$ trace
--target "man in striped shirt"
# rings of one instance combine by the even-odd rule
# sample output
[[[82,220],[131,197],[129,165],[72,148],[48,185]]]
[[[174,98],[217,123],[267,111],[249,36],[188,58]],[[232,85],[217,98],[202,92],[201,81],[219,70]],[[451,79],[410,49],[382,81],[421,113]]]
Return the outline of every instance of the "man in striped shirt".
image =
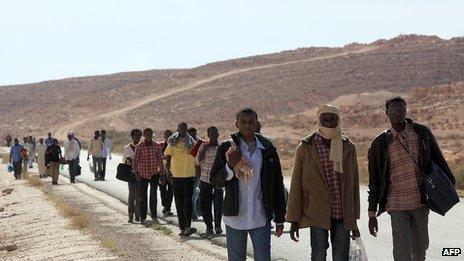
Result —
[[[222,214],[222,209],[223,193],[222,189],[215,189],[210,182],[210,173],[217,153],[219,133],[217,127],[212,127],[208,128],[207,133],[210,140],[208,143],[203,143],[199,148],[199,153],[197,154],[195,162],[197,166],[201,166],[200,185],[200,196],[202,215],[207,228],[206,232],[202,237],[208,238],[213,235],[213,227],[212,202],[214,202],[214,226],[216,234],[221,234],[222,232],[221,224]]]
[[[157,190],[160,174],[164,174],[164,166],[161,151],[161,145],[153,141],[153,129],[148,128],[143,131],[144,140],[137,145],[135,149],[135,153],[132,165],[140,186],[140,213],[141,223],[144,224],[147,216],[147,203],[148,193],[147,195],[148,186],[150,186],[150,201],[149,203],[152,220],[156,223],[158,223],[157,216]]]

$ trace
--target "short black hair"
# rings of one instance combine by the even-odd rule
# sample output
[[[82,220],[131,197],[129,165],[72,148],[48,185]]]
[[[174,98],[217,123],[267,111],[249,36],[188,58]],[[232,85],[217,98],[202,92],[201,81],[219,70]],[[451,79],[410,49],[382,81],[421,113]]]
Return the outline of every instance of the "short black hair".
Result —
[[[189,127],[191,128],[188,128],[187,132],[197,133],[197,129],[193,127]]]
[[[385,108],[387,112],[389,108],[391,104],[391,103],[396,102],[403,102],[406,106],[406,102],[405,99],[399,96],[396,96],[392,97],[386,100]]]
[[[168,129],[164,131],[164,135],[169,134],[171,136],[173,133],[174,132]]]
[[[238,122],[239,115],[242,114],[253,114],[258,122],[258,115],[252,108],[248,107],[245,108],[240,110],[236,115],[236,119]]]
[[[218,130],[218,128],[214,126],[212,126],[207,129],[207,131],[208,136],[213,129]]]
[[[131,138],[132,137],[136,134],[134,133],[138,133],[142,134],[142,131],[139,129],[133,129],[130,134]]]
[[[154,133],[152,132],[154,131],[150,128],[146,128],[143,130],[143,134],[147,133],[148,132]]]
[[[101,130],[101,133],[105,133],[106,135],[106,131],[105,130]]]
[[[96,130],[94,133],[94,135],[99,135],[100,133],[100,131]]]
[[[182,122],[178,124],[178,127],[183,126],[189,127],[187,126],[189,125],[185,122]]]

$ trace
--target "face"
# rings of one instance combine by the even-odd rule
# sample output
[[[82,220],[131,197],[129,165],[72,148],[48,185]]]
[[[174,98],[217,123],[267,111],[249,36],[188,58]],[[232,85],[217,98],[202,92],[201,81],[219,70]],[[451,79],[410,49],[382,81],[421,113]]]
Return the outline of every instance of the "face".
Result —
[[[18,145],[19,141],[18,139],[14,139],[14,144],[17,145]]]
[[[165,141],[167,141],[169,137],[173,134],[172,131],[165,131],[164,133],[164,137]]]
[[[102,130],[101,132],[101,136],[104,137],[106,137],[106,132]]]
[[[39,143],[42,144],[43,144],[44,140],[41,138],[40,140],[39,138]]]
[[[395,101],[390,104],[386,113],[388,117],[391,124],[401,124],[405,122],[406,118],[406,114],[407,110],[406,105],[404,102],[399,101]]]
[[[53,142],[54,145],[58,145],[58,140],[55,139]]]
[[[250,137],[254,135],[256,131],[257,125],[257,120],[256,116],[252,113],[241,113],[238,115],[238,119],[236,123],[236,126],[241,134],[246,137]]]
[[[179,124],[178,129],[179,135],[181,136],[185,136],[187,132],[188,126],[187,124]]]
[[[197,133],[196,131],[187,131],[190,136],[195,139],[196,139]]]
[[[51,138],[51,133],[48,133],[48,137]]]
[[[99,132],[95,132],[94,135],[95,138],[99,138],[100,137],[100,133]]]
[[[131,137],[133,141],[134,144],[138,144],[139,143],[142,136],[142,133],[140,132],[135,132]]]
[[[212,128],[212,130],[211,128],[208,134],[209,139],[210,137],[210,141],[217,141],[219,137],[219,133],[217,129],[216,128]]]
[[[151,131],[145,131],[143,134],[145,141],[149,141],[148,142],[152,141],[153,137],[153,132]]]
[[[68,140],[72,140],[73,136],[71,134],[67,136]]]
[[[338,116],[336,114],[330,113],[324,113],[320,115],[319,124],[320,122],[321,126],[328,128],[335,128],[338,126],[339,120]]]

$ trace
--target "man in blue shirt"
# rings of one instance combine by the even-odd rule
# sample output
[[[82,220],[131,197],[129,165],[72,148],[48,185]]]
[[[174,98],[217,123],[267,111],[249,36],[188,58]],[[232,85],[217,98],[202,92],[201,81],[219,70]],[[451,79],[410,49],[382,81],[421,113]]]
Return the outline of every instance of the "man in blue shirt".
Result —
[[[10,157],[9,162],[13,164],[14,170],[14,175],[16,180],[20,179],[21,177],[21,170],[22,160],[21,151],[23,148],[23,146],[19,144],[19,141],[16,137],[14,140],[14,144],[10,149]]]
[[[50,133],[48,133],[48,137],[45,141],[45,143],[47,146],[48,147],[52,145],[53,145],[53,141],[52,134]]]

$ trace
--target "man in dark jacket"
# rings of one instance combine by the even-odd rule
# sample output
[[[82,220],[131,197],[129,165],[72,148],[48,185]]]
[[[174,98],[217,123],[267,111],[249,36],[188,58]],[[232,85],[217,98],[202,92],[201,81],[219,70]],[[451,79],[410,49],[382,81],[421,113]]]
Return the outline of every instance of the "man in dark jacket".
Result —
[[[246,260],[247,235],[250,234],[253,246],[255,261],[271,260],[270,251],[271,226],[270,222],[273,218],[276,225],[275,235],[279,238],[282,234],[285,220],[285,200],[283,179],[280,162],[277,152],[271,141],[256,133],[258,118],[257,113],[249,108],[240,111],[237,115],[236,126],[239,132],[231,135],[231,140],[224,142],[219,146],[210,175],[211,184],[216,188],[225,187],[225,196],[223,206],[224,223],[226,224],[227,247],[229,260]]]
[[[369,165],[369,229],[372,236],[377,236],[378,230],[377,217],[387,210],[391,217],[393,240],[393,252],[394,260],[424,260],[429,243],[428,228],[428,221],[429,209],[424,203],[422,194],[419,187],[420,178],[432,168],[432,161],[439,166],[454,184],[455,180],[430,129],[425,126],[406,118],[406,101],[400,97],[394,97],[386,101],[386,113],[392,127],[379,135],[373,141],[368,153]]]

